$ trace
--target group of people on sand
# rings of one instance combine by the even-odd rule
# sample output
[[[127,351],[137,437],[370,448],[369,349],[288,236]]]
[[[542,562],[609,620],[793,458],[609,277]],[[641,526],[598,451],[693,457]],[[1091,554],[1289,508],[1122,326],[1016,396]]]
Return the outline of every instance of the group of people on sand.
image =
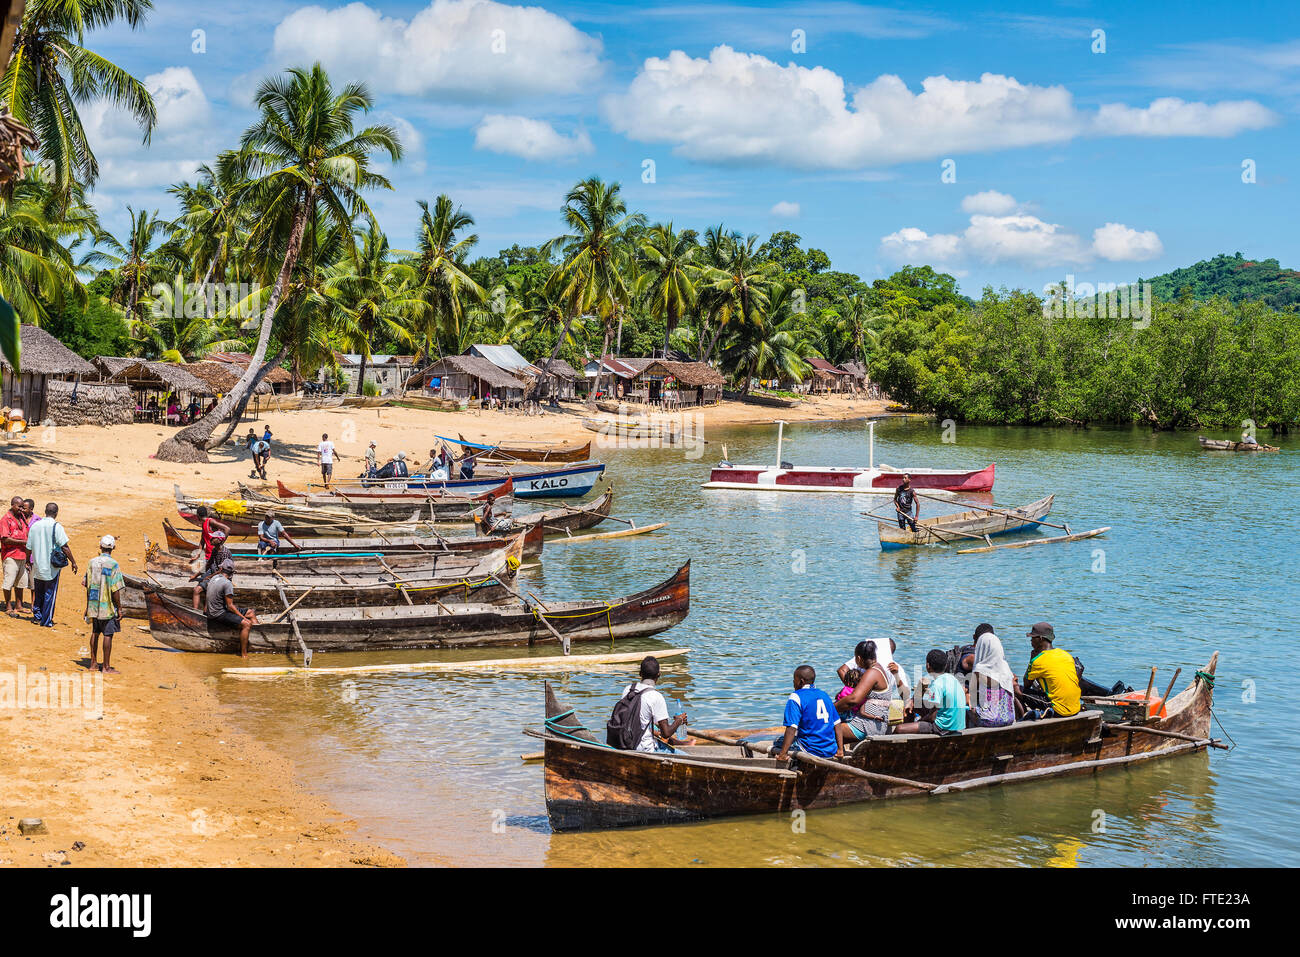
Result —
[[[46,504],[41,517],[35,516],[35,500],[14,496],[10,501],[9,508],[0,518],[0,556],[2,560],[4,610],[10,618],[27,620],[40,627],[54,627],[54,617],[62,569],[69,567],[75,575],[80,569],[65,529],[58,519],[59,507],[54,501]],[[83,617],[91,626],[89,668],[107,673],[117,673],[110,665],[112,636],[120,630],[122,590],[125,584],[119,564],[113,556],[117,540],[111,535],[104,535],[99,541],[99,553],[89,561],[81,582],[87,594]],[[99,647],[101,636],[103,640],[103,662],[99,664]],[[31,588],[31,603],[24,602],[24,591]]]
[[[1054,628],[1047,622],[1038,622],[1027,631],[1031,654],[1022,682],[1012,673],[1002,643],[989,623],[978,625],[970,642],[947,651],[935,647],[926,654],[925,672],[911,688],[905,671],[895,660],[896,642],[859,641],[852,657],[836,670],[842,686],[834,698],[816,685],[816,670],[807,663],[796,668],[782,718],[783,734],[772,743],[771,755],[781,761],[800,750],[820,757],[842,757],[866,739],[891,734],[957,735],[969,729],[1007,727],[1017,722],[1078,715],[1085,686],[1091,694],[1128,690],[1121,683],[1108,690],[1083,679],[1082,666],[1070,652],[1055,647]],[[612,732],[616,718],[635,706],[644,732],[637,738],[636,750],[670,752],[685,742],[673,740],[676,731],[687,723],[685,713],[670,721],[666,701],[656,685],[660,669],[657,659],[648,656],[641,664],[640,680],[627,687],[612,717],[610,743],[616,745]]]

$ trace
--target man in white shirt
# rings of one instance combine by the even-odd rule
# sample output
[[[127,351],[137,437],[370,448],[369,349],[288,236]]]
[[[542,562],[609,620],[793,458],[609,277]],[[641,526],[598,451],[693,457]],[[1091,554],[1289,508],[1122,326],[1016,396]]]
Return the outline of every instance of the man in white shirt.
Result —
[[[876,660],[884,668],[892,673],[897,683],[900,696],[903,701],[907,701],[911,688],[904,668],[894,662],[893,653],[896,649],[896,642],[890,638],[887,643],[880,641],[876,641]],[[855,655],[846,661],[838,670],[839,677],[843,682],[848,672],[860,668],[856,661],[856,648]]]
[[[45,517],[32,525],[28,530],[27,545],[29,553],[28,562],[28,576],[33,582],[34,593],[33,604],[33,619],[37,624],[47,627],[54,627],[53,614],[57,598],[59,573],[64,565],[71,565],[74,575],[78,570],[78,566],[70,548],[68,536],[62,525],[57,520],[59,509],[56,503],[48,503],[45,509]],[[57,550],[59,554],[59,564],[55,565],[54,554]]]
[[[322,434],[322,440],[318,446],[318,460],[324,485],[328,488],[332,476],[335,457],[344,457],[336,452],[334,444],[329,439],[328,434]]]
[[[672,751],[671,747],[656,740],[655,731],[665,740],[671,740],[679,728],[686,725],[687,719],[685,712],[670,721],[665,697],[655,688],[660,672],[659,663],[655,657],[647,656],[642,662],[640,668],[640,680],[624,689],[624,694],[637,691],[642,692],[640,699],[640,723],[645,729],[636,750],[643,752]]]

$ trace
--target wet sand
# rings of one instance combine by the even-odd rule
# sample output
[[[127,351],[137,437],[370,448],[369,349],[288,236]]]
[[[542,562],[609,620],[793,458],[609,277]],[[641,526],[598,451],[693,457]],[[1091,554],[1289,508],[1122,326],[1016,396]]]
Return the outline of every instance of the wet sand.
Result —
[[[289,759],[236,729],[213,692],[210,662],[153,643],[144,623],[129,618],[115,642],[112,664],[120,673],[102,678],[102,715],[94,705],[94,679],[83,689],[89,641],[80,576],[66,568],[52,629],[0,615],[0,737],[7,745],[0,753],[0,866],[154,866],[401,866],[403,858],[352,837],[357,827],[309,790]],[[46,502],[55,501],[82,570],[105,533],[119,538],[117,556],[126,572],[142,569],[145,537],[160,538],[162,518],[172,515],[173,485],[201,496],[226,495],[249,476],[249,454],[232,443],[213,453],[209,465],[162,463],[150,457],[169,430],[159,425],[36,429],[24,440],[0,442],[0,495],[34,498],[40,515]],[[577,405],[535,417],[505,412],[448,413],[387,407],[274,413],[240,427],[236,435],[269,423],[275,437],[269,476],[297,487],[319,478],[314,447],[326,432],[338,446],[337,477],[357,475],[365,445],[374,438],[382,460],[400,449],[419,462],[438,434],[497,441],[584,441],[599,438],[580,424],[587,410]],[[862,418],[883,413],[884,402],[827,397],[797,409],[774,409],[730,403],[701,410],[692,421],[707,439],[710,425]],[[44,690],[53,676],[90,694],[75,707],[51,707]],[[19,818],[42,817],[48,834],[19,835]],[[16,706],[21,680],[29,708]]]

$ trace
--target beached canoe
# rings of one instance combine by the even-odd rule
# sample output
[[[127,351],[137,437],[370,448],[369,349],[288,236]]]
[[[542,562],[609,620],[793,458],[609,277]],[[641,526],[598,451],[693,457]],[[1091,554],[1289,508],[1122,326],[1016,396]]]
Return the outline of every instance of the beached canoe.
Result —
[[[977,509],[919,520],[917,532],[908,528],[899,528],[896,521],[878,520],[880,549],[888,550],[920,545],[969,543],[974,538],[1006,534],[1011,532],[1037,529],[1041,520],[1049,514],[1055,497],[1051,495],[1015,509],[1004,509],[994,512]]]
[[[935,795],[1060,776],[1091,774],[1152,759],[1201,752],[1212,745],[1209,726],[1217,652],[1186,689],[1166,703],[1166,717],[1151,719],[1134,731],[1105,724],[1102,711],[1089,710],[1072,717],[1017,723],[1001,729],[970,729],[954,735],[887,735],[868,738],[845,757],[843,771],[811,762],[779,762],[726,745],[697,744],[670,754],[615,750],[587,730],[547,685],[544,788],[550,825],[557,831],[652,825],[744,814],[782,814],[899,797]],[[743,732],[716,732],[726,738],[744,737]]]
[[[521,602],[516,605],[432,605],[294,609],[293,615],[303,640],[312,652],[375,651],[427,648],[455,648],[558,643],[551,627],[570,642],[615,640],[655,635],[682,621],[689,612],[689,561],[663,582],[636,594],[608,601],[575,601]],[[226,625],[210,624],[202,613],[152,592],[147,594],[152,638],[181,651],[238,652],[238,634]],[[296,653],[301,649],[288,620],[253,627],[248,650],[255,652]]]
[[[583,419],[583,426],[591,431],[605,435],[629,439],[657,439],[673,442],[676,432],[668,427],[658,423],[633,420],[614,420],[595,418]]]
[[[289,516],[300,514],[310,519],[314,510],[335,516],[351,516],[382,522],[407,522],[418,517],[419,521],[440,524],[474,524],[481,514],[483,502],[461,496],[430,496],[420,499],[406,495],[350,500],[343,497],[327,495],[314,495],[287,500],[260,492],[238,482],[237,499],[274,510],[278,518],[286,512],[286,500]],[[512,507],[512,498],[505,497],[494,502],[496,512],[508,514]]]
[[[531,445],[507,444],[490,445],[470,442],[460,433],[456,439],[434,436],[440,440],[463,447],[474,453],[477,461],[484,464],[517,462],[564,463],[584,462],[590,458],[591,443],[540,443]]]
[[[286,546],[280,557],[285,560],[293,560],[294,556],[315,553],[420,553],[429,554],[483,551],[501,547],[508,534],[458,536],[402,533],[394,534],[380,526],[380,533],[350,537],[319,537],[311,539],[309,548],[291,550]],[[198,538],[185,538],[169,521],[163,521],[167,551],[188,558],[199,545]],[[524,556],[541,555],[545,532],[541,525],[528,528],[525,534]],[[257,555],[256,542],[241,542],[227,541],[227,546],[237,558],[241,555]]]
[[[513,478],[515,498],[581,497],[591,491],[605,470],[605,465],[598,463],[584,463],[573,466],[557,465],[545,467],[534,462],[478,469],[473,479],[433,479],[423,473],[402,479],[361,479],[337,480],[330,487],[350,493],[355,489],[395,491],[419,491],[428,490],[465,495],[476,495],[493,490],[508,478]]]
[[[280,499],[290,501],[305,500],[310,504],[322,505],[343,504],[375,500],[392,501],[410,501],[418,505],[428,501],[482,502],[490,495],[495,499],[511,497],[513,493],[513,477],[508,477],[484,491],[470,494],[447,493],[437,489],[422,489],[410,490],[398,479],[399,488],[388,489],[381,484],[369,487],[346,486],[308,492],[291,489],[280,480],[276,482],[277,494]]]
[[[1203,437],[1197,437],[1202,449],[1218,451],[1249,452],[1274,452],[1281,451],[1279,447],[1256,443],[1252,444],[1228,440],[1216,440]]]
[[[403,572],[376,564],[371,567],[327,572],[319,569],[273,568],[272,563],[250,558],[239,562],[235,578],[236,600],[240,607],[250,607],[261,616],[281,612],[280,588],[295,607],[332,607],[389,604],[465,603],[470,602],[492,604],[517,600],[508,586],[514,578],[522,556],[522,535],[509,545],[474,558],[460,557],[460,565],[446,561]],[[125,587],[121,597],[124,616],[147,618],[146,592],[152,590],[186,606],[192,602],[194,583],[189,580],[189,564],[179,560],[179,568],[154,561],[149,562],[148,577],[125,575]]]
[[[562,506],[538,512],[515,516],[513,520],[513,527],[518,528],[541,525],[547,534],[566,533],[593,527],[604,521],[611,514],[613,497],[612,483],[601,496],[580,506]]]

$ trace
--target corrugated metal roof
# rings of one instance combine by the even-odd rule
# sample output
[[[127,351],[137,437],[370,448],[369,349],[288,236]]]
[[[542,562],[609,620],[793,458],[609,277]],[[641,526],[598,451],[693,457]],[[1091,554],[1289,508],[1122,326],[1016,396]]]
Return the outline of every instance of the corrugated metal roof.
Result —
[[[542,374],[541,370],[525,359],[511,346],[507,344],[499,345],[473,344],[466,354],[476,355],[511,373],[524,373],[531,376],[537,376]]]

